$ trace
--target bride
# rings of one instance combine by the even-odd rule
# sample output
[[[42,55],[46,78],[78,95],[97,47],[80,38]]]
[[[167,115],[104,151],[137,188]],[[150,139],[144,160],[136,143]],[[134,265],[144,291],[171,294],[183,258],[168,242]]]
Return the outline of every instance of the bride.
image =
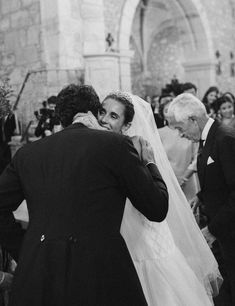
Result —
[[[108,95],[104,100],[98,116],[98,122],[92,114],[77,114],[73,122],[80,122],[91,128],[104,129],[117,133],[122,133],[131,137],[141,159],[141,138],[135,136],[141,136],[150,143],[154,151],[155,161],[168,188],[169,198],[169,212],[165,222],[158,223],[149,221],[133,207],[129,200],[127,199],[120,231],[125,240],[139,277],[147,301],[149,306],[208,306],[213,305],[212,296],[217,294],[221,278],[216,261],[199,229],[185,197],[170,166],[159,137],[150,105],[139,97],[120,92],[115,92]]]

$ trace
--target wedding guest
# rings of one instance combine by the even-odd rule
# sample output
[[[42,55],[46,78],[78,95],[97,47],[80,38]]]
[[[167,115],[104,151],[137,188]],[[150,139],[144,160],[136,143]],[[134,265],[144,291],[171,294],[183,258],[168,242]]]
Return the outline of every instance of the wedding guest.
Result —
[[[167,94],[164,94],[159,97],[159,102],[158,113],[154,113],[154,117],[157,128],[161,128],[168,124],[163,113],[163,110],[166,104],[167,105],[171,100],[172,102],[173,97],[171,95]]]
[[[235,124],[234,107],[234,102],[226,95],[221,96],[223,97],[218,98],[215,102],[216,107],[217,111],[217,118],[220,123],[235,128]]]
[[[44,138],[44,137],[52,135],[54,132],[54,127],[60,125],[60,123],[55,113],[56,100],[56,96],[52,96],[48,98],[47,103],[48,107],[46,108],[40,109],[41,116],[39,120],[38,124],[35,130],[35,136]]]
[[[9,163],[11,160],[11,152],[10,147],[8,143],[10,142],[16,128],[15,117],[11,109],[11,107],[9,101],[6,101],[5,103],[1,105],[0,112],[0,174],[2,173],[5,168]]]
[[[196,85],[192,84],[194,83],[187,82],[183,84],[182,87],[182,92],[184,93],[188,92],[186,93],[190,93],[196,96],[197,96],[197,89]]]
[[[159,105],[159,96],[157,95],[153,95],[151,99],[151,106],[153,113],[157,113],[156,114],[158,113]]]
[[[216,111],[215,100],[218,98],[219,94],[219,89],[216,87],[214,86],[210,86],[204,95],[202,101],[206,108],[207,112],[211,118],[215,118],[216,116]]]
[[[233,103],[234,105],[235,103],[235,96],[230,92],[225,92],[225,94],[224,92],[222,96],[224,96],[231,100]]]

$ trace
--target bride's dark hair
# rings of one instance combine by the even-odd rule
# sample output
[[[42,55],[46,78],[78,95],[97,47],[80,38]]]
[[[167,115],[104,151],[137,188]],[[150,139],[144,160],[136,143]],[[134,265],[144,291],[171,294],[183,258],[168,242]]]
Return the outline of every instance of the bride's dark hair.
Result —
[[[117,91],[109,93],[104,99],[103,102],[107,100],[108,99],[112,99],[122,104],[125,108],[124,116],[125,116],[124,124],[127,124],[132,122],[135,112],[134,107],[131,96],[128,94],[124,92],[118,91]]]

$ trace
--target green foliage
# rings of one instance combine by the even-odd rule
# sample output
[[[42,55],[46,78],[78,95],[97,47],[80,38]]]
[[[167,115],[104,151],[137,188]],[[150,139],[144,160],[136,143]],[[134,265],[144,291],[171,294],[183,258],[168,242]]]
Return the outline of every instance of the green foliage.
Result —
[[[9,79],[6,79],[0,82],[0,118],[5,116],[11,113],[10,97],[13,91],[10,85],[9,84]]]

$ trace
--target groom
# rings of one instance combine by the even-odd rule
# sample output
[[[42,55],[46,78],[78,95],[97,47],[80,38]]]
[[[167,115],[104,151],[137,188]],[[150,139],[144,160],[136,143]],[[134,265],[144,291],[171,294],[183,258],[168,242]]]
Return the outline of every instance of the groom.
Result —
[[[168,195],[166,186],[153,162],[153,152],[146,145],[142,146],[144,165],[140,160],[132,143],[127,137],[110,132],[89,129],[80,123],[71,124],[76,113],[91,111],[96,117],[100,104],[99,99],[92,86],[83,86],[69,85],[58,94],[56,110],[65,130],[25,146],[17,152],[12,162],[0,178],[0,241],[11,253],[14,257],[19,259],[12,292],[11,306],[46,306],[82,305],[91,306],[98,305],[102,306],[147,305],[138,277],[124,241],[120,233],[120,228],[126,197],[130,199],[134,206],[151,221],[161,222],[166,216],[168,208]],[[26,198],[29,212],[29,226],[24,238],[21,230],[15,222],[12,213],[20,204]]]

